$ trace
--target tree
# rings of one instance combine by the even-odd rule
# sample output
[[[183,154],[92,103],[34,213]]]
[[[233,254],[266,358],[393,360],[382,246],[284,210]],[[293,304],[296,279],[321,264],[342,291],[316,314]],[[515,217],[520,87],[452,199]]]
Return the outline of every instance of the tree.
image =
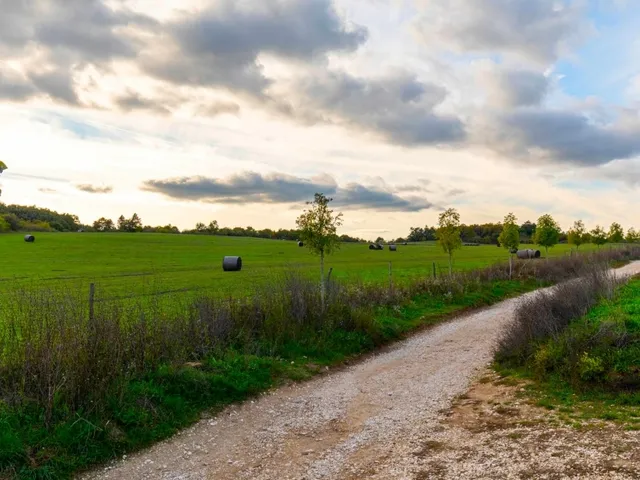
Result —
[[[326,282],[325,277],[325,256],[330,254],[340,247],[340,242],[337,233],[337,228],[342,225],[342,213],[334,214],[334,211],[329,208],[329,203],[333,200],[320,193],[316,193],[313,202],[307,202],[308,208],[297,218],[296,223],[300,230],[299,237],[304,244],[312,253],[320,257],[320,266],[321,280],[320,284],[322,309],[324,309],[325,303]]]
[[[538,219],[534,236],[534,242],[538,245],[545,247],[545,256],[548,257],[548,248],[554,246],[558,243],[560,234],[560,227],[550,214],[545,214]]]
[[[0,174],[2,174],[4,170],[8,169],[7,168],[6,164],[2,161],[0,159]],[[2,191],[0,188],[0,196],[2,192]]]
[[[216,220],[212,220],[209,224],[207,228],[207,230],[211,235],[215,234],[219,232],[219,225],[217,221]]]
[[[517,223],[517,219],[513,213],[510,213],[505,216],[503,223],[502,231],[499,236],[498,239],[499,244],[509,251],[509,268],[510,266],[509,274],[511,279],[512,273],[512,252],[518,249],[520,242],[520,229]]]
[[[621,243],[624,238],[624,231],[621,225],[617,222],[613,222],[610,227],[608,240],[612,243]]]
[[[454,251],[462,247],[462,240],[460,234],[460,214],[453,208],[446,209],[446,211],[439,215],[438,228],[436,232],[436,237],[439,244],[448,255],[449,259],[449,269],[450,277],[452,274],[452,263]]]
[[[117,223],[117,229],[122,232],[127,231],[127,221],[124,216],[125,215],[122,215],[118,218]]]
[[[114,222],[110,219],[104,218],[106,217],[101,217],[101,218],[97,220],[93,223],[93,227],[95,231],[101,232],[105,232],[114,231],[115,229]]]
[[[207,231],[207,228],[204,223],[200,222],[198,222],[195,227],[195,231],[199,233],[203,233]]]
[[[581,245],[588,242],[586,242],[586,230],[584,224],[582,220],[578,220],[574,222],[573,227],[569,230],[568,235],[568,244],[576,246],[577,251]]]
[[[136,214],[138,213],[134,213],[132,217],[129,221],[129,231],[134,232],[138,232],[142,230],[142,222],[141,218]]]
[[[628,231],[626,236],[625,239],[627,243],[637,243],[640,239],[640,233],[636,231],[632,226]]]
[[[597,225],[591,232],[592,242],[593,243],[599,247],[607,243],[607,234],[605,230],[601,226]]]
[[[375,241],[376,244],[384,244],[385,242],[384,238],[380,237],[378,237]]]

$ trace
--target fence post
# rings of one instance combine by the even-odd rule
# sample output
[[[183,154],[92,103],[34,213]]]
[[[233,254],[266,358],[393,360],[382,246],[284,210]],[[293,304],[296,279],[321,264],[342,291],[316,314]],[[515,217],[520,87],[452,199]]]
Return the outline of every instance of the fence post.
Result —
[[[95,285],[94,283],[90,283],[89,290],[89,321],[92,323],[94,320],[94,313],[95,291]]]

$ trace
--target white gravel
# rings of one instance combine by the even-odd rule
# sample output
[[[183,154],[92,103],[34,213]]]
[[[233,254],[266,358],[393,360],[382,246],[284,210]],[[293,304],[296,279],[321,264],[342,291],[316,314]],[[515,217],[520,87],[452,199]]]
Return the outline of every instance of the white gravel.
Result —
[[[466,392],[479,371],[490,362],[494,343],[500,329],[511,319],[517,300],[513,299],[440,325],[419,334],[357,364],[302,384],[286,387],[239,406],[232,406],[213,419],[206,419],[169,440],[82,477],[86,479],[164,479],[168,480],[223,479],[331,479],[354,478],[401,479],[449,477],[420,473],[414,452],[425,440],[442,431],[442,412],[448,409],[455,397]],[[640,272],[640,262],[618,270],[618,276]],[[456,470],[478,473],[464,478],[482,478],[482,465]]]

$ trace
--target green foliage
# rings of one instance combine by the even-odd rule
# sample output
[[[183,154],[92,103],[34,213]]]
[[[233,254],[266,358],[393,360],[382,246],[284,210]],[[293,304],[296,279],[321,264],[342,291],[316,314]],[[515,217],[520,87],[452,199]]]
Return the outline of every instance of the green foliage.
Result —
[[[11,231],[11,225],[3,218],[5,217],[0,216],[0,233],[6,233]]]
[[[6,164],[2,161],[0,159],[0,174],[2,174],[4,170],[8,169],[7,168]],[[2,191],[0,188],[0,196],[2,192]]]
[[[96,220],[93,224],[93,229],[98,232],[112,232],[116,230],[113,220],[103,217],[99,218],[101,219]]]
[[[640,240],[640,232],[637,232],[632,226],[628,231],[625,237],[625,241],[628,243],[638,243]]]
[[[462,240],[460,234],[460,214],[454,208],[450,208],[439,215],[438,228],[436,232],[438,243],[449,258],[449,272],[452,273],[452,260],[454,252],[462,247]]]
[[[500,244],[506,249],[510,251],[518,249],[520,244],[520,230],[517,224],[517,219],[513,213],[510,213],[504,217],[503,228],[498,240]]]
[[[605,231],[599,224],[590,232],[591,238],[592,243],[598,246],[598,248],[603,245],[607,243],[608,239],[607,233]]]
[[[10,224],[12,231],[49,231],[53,230],[63,232],[76,232],[80,227],[80,223],[77,216],[69,214],[62,214],[48,209],[40,208],[34,206],[6,205],[0,203],[0,217],[4,218],[6,222]]]
[[[131,233],[138,232],[142,232],[142,222],[139,216],[135,212],[131,218],[127,219],[122,215],[118,218],[117,225],[118,231]]]
[[[610,227],[608,238],[609,242],[614,243],[621,243],[624,239],[624,231],[621,225],[617,222],[613,222]]]
[[[313,202],[308,202],[309,208],[302,213],[295,222],[300,230],[300,239],[312,253],[323,257],[332,253],[341,246],[337,233],[337,229],[342,223],[342,213],[334,214],[334,211],[329,208],[329,203],[333,200],[320,193],[316,193]]]
[[[534,236],[534,242],[538,245],[543,246],[548,254],[548,248],[553,247],[559,243],[560,227],[550,214],[545,214],[538,219]]]
[[[578,220],[574,222],[573,227],[569,230],[567,238],[569,244],[575,246],[577,251],[582,244],[587,243],[586,233],[586,229],[584,224],[582,220]]]

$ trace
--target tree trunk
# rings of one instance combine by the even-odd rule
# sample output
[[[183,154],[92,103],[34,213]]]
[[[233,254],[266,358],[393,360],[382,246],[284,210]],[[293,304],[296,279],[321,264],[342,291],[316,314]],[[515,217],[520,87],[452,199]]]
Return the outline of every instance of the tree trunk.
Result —
[[[512,277],[512,271],[513,259],[513,255],[511,254],[509,254],[509,278],[511,281]]]
[[[451,278],[452,276],[452,253],[449,253],[449,272]]]
[[[325,275],[324,270],[325,272],[324,257],[324,253],[322,252],[320,256],[321,270],[321,304],[322,310],[324,313],[325,307],[326,284],[325,278]]]

